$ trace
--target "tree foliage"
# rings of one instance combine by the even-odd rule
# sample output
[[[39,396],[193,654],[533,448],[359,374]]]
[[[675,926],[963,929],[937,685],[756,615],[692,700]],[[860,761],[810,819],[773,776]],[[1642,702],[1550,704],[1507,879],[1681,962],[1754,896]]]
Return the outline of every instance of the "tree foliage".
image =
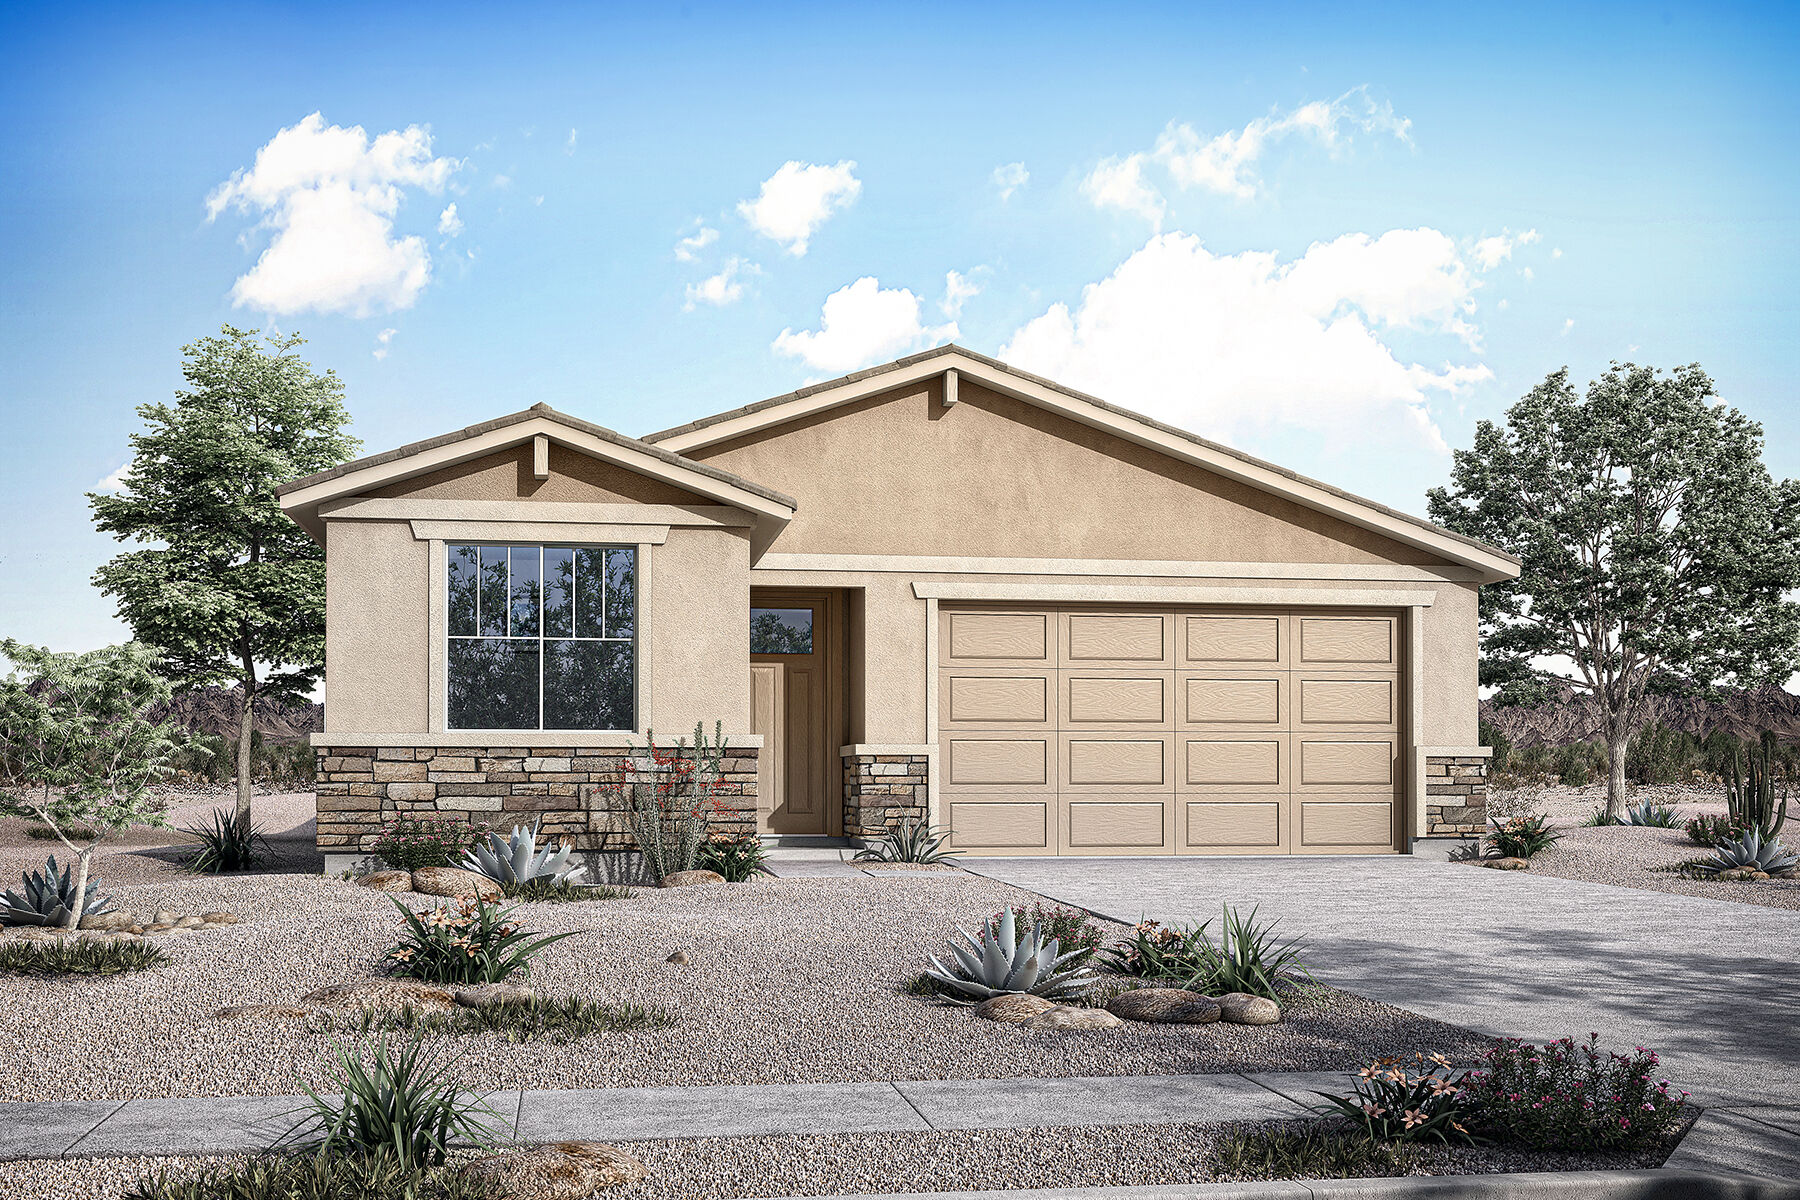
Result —
[[[1480,422],[1471,449],[1456,451],[1451,486],[1428,493],[1432,519],[1520,557],[1520,578],[1481,589],[1482,684],[1498,687],[1500,703],[1536,703],[1564,686],[1597,697],[1610,770],[1608,810],[1623,809],[1625,752],[1646,717],[1645,695],[1654,690],[1716,694],[1717,689],[1786,681],[1800,656],[1800,607],[1784,597],[1800,585],[1800,483],[1772,479],[1762,461],[1762,429],[1756,422],[1719,401],[1712,382],[1697,364],[1670,371],[1617,363],[1580,395],[1564,370],[1552,374],[1508,410],[1504,427]]]
[[[219,334],[184,347],[184,386],[174,402],[140,406],[146,430],[131,437],[134,455],[119,495],[89,494],[98,528],[143,547],[119,554],[96,572],[95,583],[114,600],[139,641],[157,648],[165,675],[183,689],[219,684],[241,687],[244,729],[256,694],[296,700],[316,683],[324,669],[324,550],[282,512],[275,491],[281,483],[343,463],[360,444],[347,434],[342,382],[330,371],[320,374],[295,353],[303,338],[260,335],[226,325]],[[239,819],[248,822],[250,772],[239,762]],[[242,736],[242,759],[250,740]]]

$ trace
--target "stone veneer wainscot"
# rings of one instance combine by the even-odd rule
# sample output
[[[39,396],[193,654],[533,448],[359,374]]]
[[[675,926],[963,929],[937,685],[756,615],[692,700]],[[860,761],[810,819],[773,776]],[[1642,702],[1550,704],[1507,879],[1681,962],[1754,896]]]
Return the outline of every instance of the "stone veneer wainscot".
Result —
[[[1427,836],[1480,836],[1487,831],[1487,781],[1490,759],[1484,756],[1428,756],[1426,760],[1426,798]]]
[[[855,839],[875,838],[904,819],[926,820],[929,801],[929,758],[923,753],[851,753],[843,755],[844,802],[844,836]]]

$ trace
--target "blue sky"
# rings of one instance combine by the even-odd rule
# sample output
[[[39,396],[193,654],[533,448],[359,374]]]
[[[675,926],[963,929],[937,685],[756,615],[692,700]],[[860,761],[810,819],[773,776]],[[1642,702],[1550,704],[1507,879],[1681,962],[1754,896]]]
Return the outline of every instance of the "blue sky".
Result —
[[[123,464],[138,404],[171,396],[182,346],[227,322],[303,333],[311,360],[344,376],[356,432],[374,451],[542,401],[629,433],[645,433],[954,337],[958,341],[1415,513],[1471,430],[1558,366],[1585,381],[1613,359],[1705,365],[1727,399],[1765,423],[1775,472],[1800,475],[1792,354],[1800,332],[1800,92],[1790,78],[1800,21],[1793,7],[1117,6],[667,7],[6,5],[0,14],[0,433],[9,451],[0,482],[0,632],[72,650],[125,636],[88,577],[116,546],[92,531],[84,495]]]

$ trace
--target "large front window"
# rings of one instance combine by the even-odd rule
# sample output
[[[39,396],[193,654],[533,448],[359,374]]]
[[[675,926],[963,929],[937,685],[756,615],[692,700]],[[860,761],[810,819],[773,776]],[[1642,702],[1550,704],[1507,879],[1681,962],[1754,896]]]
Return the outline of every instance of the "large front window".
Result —
[[[634,548],[476,545],[448,545],[448,601],[447,716],[450,729],[579,730],[625,731],[635,729],[636,552]]]

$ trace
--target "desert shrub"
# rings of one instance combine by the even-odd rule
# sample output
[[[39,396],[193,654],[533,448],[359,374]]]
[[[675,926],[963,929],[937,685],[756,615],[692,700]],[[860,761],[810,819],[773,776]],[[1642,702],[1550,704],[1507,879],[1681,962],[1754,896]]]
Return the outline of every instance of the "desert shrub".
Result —
[[[471,1091],[465,1091],[450,1070],[454,1062],[416,1038],[393,1043],[382,1038],[365,1050],[332,1043],[335,1071],[324,1093],[301,1083],[306,1100],[299,1112],[310,1117],[283,1139],[283,1144],[328,1157],[385,1158],[401,1166],[419,1169],[442,1165],[453,1140],[487,1147],[501,1138],[503,1117]]]
[[[696,860],[698,867],[716,872],[728,882],[747,882],[759,873],[770,873],[765,864],[766,852],[759,836],[753,832],[737,833],[714,832],[700,847]]]
[[[1541,814],[1544,801],[1545,784],[1536,780],[1522,780],[1507,787],[1490,789],[1487,800],[1487,815],[1491,820],[1503,823],[1512,819],[1534,817]]]
[[[1495,774],[1507,771],[1511,760],[1512,743],[1509,737],[1496,725],[1484,719],[1478,722],[1478,744],[1492,749],[1493,753],[1490,762],[1491,772]]]
[[[211,811],[209,822],[184,827],[180,831],[196,843],[195,851],[185,864],[189,870],[199,873],[214,874],[247,870],[262,861],[272,852],[260,826],[252,822],[246,826],[238,825],[234,810],[221,807]]]
[[[538,878],[522,883],[509,883],[500,885],[505,898],[532,903],[563,903],[631,899],[635,894],[631,888],[613,885],[581,885],[545,878]]]
[[[191,738],[177,748],[171,758],[171,767],[179,773],[220,785],[235,776],[235,755],[232,743],[219,735],[202,734]]]
[[[26,830],[27,836],[33,840],[50,841],[61,841],[57,831],[45,825],[29,825]],[[99,833],[91,828],[79,826],[72,826],[66,832],[71,841],[88,841],[97,840]]]
[[[144,970],[167,963],[170,956],[159,947],[142,941],[103,940],[84,938],[41,942],[10,939],[0,945],[0,973],[44,977],[71,975],[92,975],[107,976]]]
[[[1139,923],[1125,942],[1102,953],[1109,970],[1210,994],[1241,992],[1277,999],[1282,987],[1309,976],[1301,956],[1299,939],[1278,940],[1273,933],[1275,923],[1257,921],[1255,908],[1246,917],[1227,905],[1223,910],[1220,941],[1215,944],[1208,932],[1210,921],[1194,926],[1165,927],[1153,920]]]
[[[1559,782],[1566,786],[1577,787],[1584,786],[1593,780],[1597,772],[1594,760],[1594,745],[1583,742],[1567,744],[1556,751],[1554,763]],[[1605,765],[1603,760],[1600,766],[1603,771]]]
[[[489,1182],[461,1176],[455,1167],[421,1168],[399,1163],[391,1156],[351,1157],[316,1154],[271,1153],[238,1162],[173,1173],[161,1170],[138,1179],[124,1195],[125,1200],[490,1200],[492,1193]]]
[[[1656,1078],[1659,1059],[1654,1052],[1638,1046],[1629,1055],[1598,1052],[1596,1034],[1579,1046],[1570,1037],[1539,1047],[1511,1038],[1487,1051],[1485,1068],[1467,1075],[1464,1087],[1480,1106],[1484,1124],[1502,1137],[1534,1148],[1603,1151],[1635,1145],[1669,1132],[1683,1117],[1687,1092],[1671,1092],[1669,1080]]]
[[[1509,757],[1509,764],[1513,773],[1528,778],[1538,778],[1553,774],[1554,756],[1548,746],[1537,745],[1513,751]]]
[[[468,898],[454,908],[446,905],[415,912],[395,898],[405,926],[402,939],[384,955],[391,973],[434,983],[472,984],[501,982],[515,975],[529,975],[531,959],[552,943],[574,935],[570,932],[536,937],[509,919],[517,906],[505,908],[478,898]]]
[[[488,833],[485,824],[467,822],[456,818],[400,815],[386,823],[372,846],[372,853],[383,862],[396,869],[413,870],[425,867],[446,866],[456,862]]]
[[[696,724],[692,748],[682,738],[671,753],[656,746],[653,733],[647,734],[645,752],[622,761],[618,780],[605,784],[607,809],[625,813],[634,840],[652,880],[695,868],[714,814],[723,808],[724,760],[727,745],[718,722],[710,742],[701,723]]]
[[[1409,1174],[1419,1154],[1413,1147],[1376,1141],[1364,1135],[1319,1125],[1306,1127],[1288,1125],[1259,1129],[1232,1129],[1221,1135],[1212,1150],[1213,1173],[1220,1178],[1238,1180],[1271,1180],[1400,1176]]]
[[[1594,807],[1579,823],[1582,828],[1606,827],[1623,824],[1623,820],[1618,820],[1609,815],[1603,805]]]
[[[1654,724],[1643,729],[1633,739],[1627,751],[1625,769],[1628,780],[1639,785],[1677,784],[1690,781],[1693,773],[1704,765],[1701,742],[1692,735],[1662,724]]]
[[[1550,827],[1548,817],[1539,816],[1530,818],[1517,818],[1492,827],[1487,837],[1488,845],[1501,857],[1529,858],[1548,848],[1560,839],[1560,834]]]
[[[1138,923],[1122,943],[1106,948],[1101,954],[1105,967],[1115,973],[1178,986],[1184,986],[1208,973],[1214,952],[1206,932],[1207,922],[1196,925],[1164,925],[1158,921],[1147,919]]]
[[[1728,816],[1713,814],[1700,814],[1688,820],[1683,828],[1690,841],[1696,845],[1707,848],[1714,848],[1726,841],[1738,839],[1743,832],[1738,826],[1734,825]]]
[[[398,1010],[365,1010],[356,1017],[355,1029],[362,1034],[378,1030],[399,1030],[436,1035],[497,1034],[509,1042],[541,1041],[563,1045],[590,1035],[671,1027],[675,1018],[665,1010],[631,1002],[616,1004],[572,996],[561,999],[535,998],[525,1001],[458,1008],[450,1012],[420,1011],[406,1005]]]
[[[1382,1142],[1416,1142],[1433,1141],[1445,1144],[1473,1144],[1477,1138],[1472,1129],[1479,1105],[1467,1092],[1467,1077],[1453,1073],[1449,1060],[1440,1054],[1414,1054],[1416,1070],[1409,1070],[1398,1056],[1381,1058],[1361,1071],[1350,1095],[1317,1094],[1326,1102],[1315,1110],[1348,1119],[1370,1139]]]
[[[1028,908],[1022,905],[1012,908],[1017,934],[1022,939],[1034,926],[1040,929],[1046,939],[1054,939],[1060,943],[1059,953],[1079,952],[1078,956],[1070,961],[1077,964],[1086,962],[1100,946],[1103,936],[1086,911],[1045,904],[1040,901]],[[989,918],[986,923],[990,930],[998,931],[1005,913],[1001,912]]]

